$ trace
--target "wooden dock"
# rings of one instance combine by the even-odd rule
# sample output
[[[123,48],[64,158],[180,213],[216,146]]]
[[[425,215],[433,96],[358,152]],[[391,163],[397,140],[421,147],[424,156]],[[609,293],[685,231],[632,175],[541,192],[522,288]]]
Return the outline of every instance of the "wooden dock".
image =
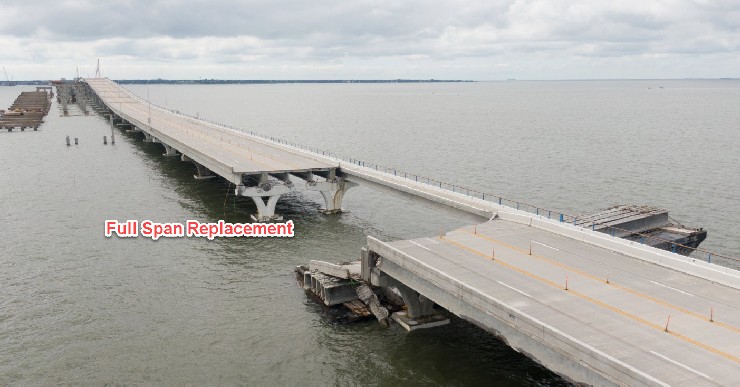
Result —
[[[32,128],[36,131],[43,121],[43,117],[47,114],[51,106],[50,95],[44,91],[31,91],[29,92],[22,92],[16,99],[9,109],[0,114],[0,128],[6,129],[10,132],[14,129],[19,128],[22,132],[27,128]]]

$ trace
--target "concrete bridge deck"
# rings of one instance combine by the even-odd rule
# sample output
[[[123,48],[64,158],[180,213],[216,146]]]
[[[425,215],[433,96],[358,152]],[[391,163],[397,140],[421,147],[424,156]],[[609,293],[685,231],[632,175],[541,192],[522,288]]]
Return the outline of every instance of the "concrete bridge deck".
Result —
[[[162,143],[168,156],[180,156],[183,161],[192,161],[197,167],[199,179],[218,175],[235,184],[237,195],[253,197],[258,209],[257,220],[268,220],[276,218],[274,210],[278,198],[285,193],[301,189],[320,191],[327,199],[327,211],[340,211],[341,198],[335,202],[338,190],[342,196],[345,183],[337,176],[338,162],[334,160],[320,160],[302,153],[290,150],[276,142],[271,142],[231,129],[154,106],[108,79],[97,78],[84,80],[91,90],[91,104],[108,110],[112,127],[115,118],[120,119],[122,125],[130,125],[132,130],[143,132],[147,141]],[[290,176],[297,177],[306,181],[306,185],[298,188]]]
[[[155,129],[163,135],[175,139],[192,150],[210,156],[228,169],[238,174],[251,174],[291,172],[300,172],[314,170],[326,170],[338,167],[337,163],[327,163],[286,151],[285,149],[260,142],[241,133],[226,130],[222,128],[207,126],[204,122],[155,107],[150,109],[148,105],[129,93],[122,90],[118,85],[107,79],[88,79],[88,83],[107,106],[120,116]]]
[[[740,378],[740,287],[727,286],[683,272],[660,266],[511,220],[497,219],[479,225],[462,228],[440,236],[385,243],[370,237],[367,248],[379,257],[376,266],[376,275],[388,275],[454,313],[502,336],[512,347],[529,355],[555,371],[579,381],[593,384],[654,385],[736,385]]]

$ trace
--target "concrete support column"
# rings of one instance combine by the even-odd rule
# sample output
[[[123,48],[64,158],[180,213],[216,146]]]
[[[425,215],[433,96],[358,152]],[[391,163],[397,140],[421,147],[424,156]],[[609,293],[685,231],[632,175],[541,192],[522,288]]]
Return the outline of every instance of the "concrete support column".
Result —
[[[215,175],[206,167],[196,162],[193,163],[195,164],[198,174],[193,176],[195,179],[200,180],[213,178],[217,175]],[[183,155],[182,156],[181,160],[184,161],[188,160],[192,161],[193,160],[186,157],[188,156]]]
[[[258,213],[251,218],[257,221],[266,221],[281,220],[282,216],[275,214],[275,208],[278,200],[283,195],[298,190],[295,186],[285,181],[280,182],[268,181],[268,176],[266,172],[260,175],[253,175],[246,178],[246,180],[241,176],[239,176],[243,184],[238,184],[234,181],[237,184],[235,194],[242,196],[247,196],[252,198],[256,205]],[[244,184],[244,180],[250,184],[258,183],[254,185],[249,186]]]
[[[368,251],[367,253],[363,252],[363,258],[361,262],[363,266],[367,265],[367,268],[362,268],[363,271],[368,271],[372,285],[388,288],[393,287],[399,291],[407,308],[407,316],[412,319],[416,319],[432,315],[433,311],[434,302],[392,277],[384,273],[375,266],[374,263],[378,256],[372,251]]]
[[[379,266],[382,258],[370,250],[362,252],[362,258],[361,260],[363,277],[369,276],[372,285],[387,288],[396,288],[401,295],[407,310],[393,313],[392,319],[397,322],[406,329],[410,331],[417,329],[434,327],[447,324],[449,323],[449,319],[433,309],[434,302],[406,285],[398,280],[383,272]]]
[[[114,129],[115,125],[114,124],[114,114],[111,114],[110,117],[111,136],[111,144],[115,144]]]
[[[85,115],[89,115],[89,112],[87,108],[86,100],[81,98],[82,99],[78,99],[78,104]]]
[[[272,196],[261,197],[253,196],[252,198],[255,203],[257,207],[258,213],[256,216],[252,214],[252,218],[256,221],[262,222],[265,221],[278,220],[282,219],[282,216],[276,215],[275,210],[276,204],[281,195],[276,195]]]
[[[342,201],[345,194],[349,189],[357,185],[356,183],[347,181],[342,178],[335,178],[331,181],[319,182],[307,182],[307,189],[310,190],[319,191],[325,200],[325,207],[323,212],[327,214],[338,213],[342,211]]]
[[[144,142],[153,142],[153,136],[152,136],[148,133],[147,132],[143,132],[144,136],[145,137]]]
[[[398,281],[395,287],[399,290],[407,308],[407,317],[414,319],[431,315],[433,311],[434,302],[425,297],[412,289],[401,283]]]
[[[179,155],[175,149],[168,145],[163,143],[164,148],[165,146],[165,150],[166,152],[162,155],[171,157]]]

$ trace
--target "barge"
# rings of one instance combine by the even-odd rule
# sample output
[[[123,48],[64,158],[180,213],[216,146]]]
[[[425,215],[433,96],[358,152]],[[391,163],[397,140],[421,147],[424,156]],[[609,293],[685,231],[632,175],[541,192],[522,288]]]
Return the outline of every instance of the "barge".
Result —
[[[702,228],[689,228],[671,218],[667,210],[652,206],[644,205],[616,205],[611,207],[582,215],[576,218],[574,224],[622,238],[638,242],[687,256],[691,254],[707,237],[707,231]]]

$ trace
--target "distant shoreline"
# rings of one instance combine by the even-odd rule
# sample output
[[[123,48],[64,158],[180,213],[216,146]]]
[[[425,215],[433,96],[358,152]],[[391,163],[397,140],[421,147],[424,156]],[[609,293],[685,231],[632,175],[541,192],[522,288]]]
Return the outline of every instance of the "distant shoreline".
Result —
[[[687,78],[665,79],[579,79],[543,80],[528,79],[484,80],[448,80],[426,79],[404,79],[372,80],[223,80],[219,79],[179,80],[157,79],[145,80],[147,79],[132,79],[114,80],[114,82],[121,84],[160,84],[193,85],[236,84],[325,84],[358,83],[366,84],[371,83],[467,83],[494,82],[510,82],[517,81],[526,82],[530,81],[543,82],[584,81],[663,81],[686,80],[696,80],[735,81],[740,80],[740,78],[724,77],[720,78]],[[12,81],[12,85],[48,85],[50,81],[46,80],[30,80],[26,81]],[[0,87],[8,85],[6,81],[0,81]]]
[[[212,79],[190,80],[175,80],[156,79],[152,80],[114,80],[120,84],[210,84],[284,84],[305,83],[318,84],[329,83],[449,83],[472,82],[477,82],[470,80],[447,80],[425,79],[403,79],[381,80],[228,80]]]
[[[470,80],[454,80],[418,79],[368,80],[228,80],[212,79],[190,80],[178,80],[156,79],[149,80],[143,79],[126,79],[122,80],[112,80],[120,84],[172,84],[195,85],[202,84],[206,85],[221,84],[294,84],[298,83],[305,84],[353,83],[451,83],[478,82]],[[29,81],[13,81],[13,85],[48,85],[50,81],[44,80],[33,80]],[[7,86],[7,82],[0,82],[0,86]]]

